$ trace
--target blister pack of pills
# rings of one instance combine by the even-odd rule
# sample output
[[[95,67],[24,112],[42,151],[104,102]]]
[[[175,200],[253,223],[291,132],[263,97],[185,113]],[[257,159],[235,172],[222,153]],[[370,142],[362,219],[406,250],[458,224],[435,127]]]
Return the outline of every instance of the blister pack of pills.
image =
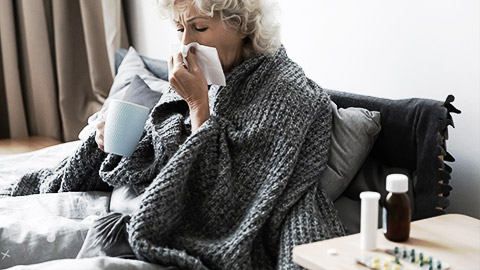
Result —
[[[425,270],[445,270],[450,269],[450,266],[444,262],[443,262],[437,258],[433,258],[432,256],[428,256],[420,251],[415,251],[415,249],[408,249],[405,247],[400,248],[396,247],[393,249],[389,249],[385,250],[387,254],[393,255],[396,259],[404,261],[414,265],[418,267],[418,269]]]
[[[403,265],[401,265],[398,258],[392,259],[388,258],[388,259],[377,257],[364,256],[366,257],[356,258],[356,262],[359,264],[364,266],[370,269],[379,270],[402,270],[404,269]]]

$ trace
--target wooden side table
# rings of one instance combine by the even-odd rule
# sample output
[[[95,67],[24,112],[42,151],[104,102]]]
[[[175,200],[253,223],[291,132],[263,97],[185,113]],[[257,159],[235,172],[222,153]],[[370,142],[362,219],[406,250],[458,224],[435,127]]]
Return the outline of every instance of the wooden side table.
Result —
[[[410,237],[408,241],[401,243],[393,242],[386,239],[383,234],[383,230],[379,229],[377,233],[377,250],[373,251],[362,251],[360,248],[360,235],[358,234],[302,245],[294,247],[293,252],[293,261],[298,264],[308,269],[368,269],[356,263],[355,258],[366,256],[376,257],[384,259],[393,257],[384,252],[385,249],[392,249],[396,246],[401,247],[405,246],[409,249],[414,249],[439,259],[448,264],[452,270],[459,269],[464,269],[469,270],[480,269],[480,220],[460,214],[447,214],[410,223],[411,227]],[[418,267],[411,264],[404,264],[405,269],[419,269]],[[337,255],[330,255],[327,251],[334,249],[337,251]]]
[[[28,137],[19,139],[4,139],[0,140],[0,155],[16,154],[21,153],[37,150],[61,143],[61,142],[50,138],[37,136]]]

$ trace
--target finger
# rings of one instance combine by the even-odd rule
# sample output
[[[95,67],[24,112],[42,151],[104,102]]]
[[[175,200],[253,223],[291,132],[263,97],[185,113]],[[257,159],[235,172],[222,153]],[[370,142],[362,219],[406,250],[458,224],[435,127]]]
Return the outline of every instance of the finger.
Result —
[[[103,144],[104,144],[103,140],[103,136],[101,136],[101,134],[97,132],[95,138],[95,142],[96,142],[98,147],[101,149],[103,148]]]
[[[181,65],[182,65],[183,61],[183,58],[181,53],[177,53],[174,58],[174,62],[173,63],[175,67]]]
[[[104,145],[104,144],[103,140],[98,139],[96,142],[98,147],[102,149],[103,149]]]
[[[189,51],[186,58],[188,62],[189,66],[189,70],[190,69],[195,72],[200,69],[198,65],[196,55],[196,51],[195,47],[190,47]]]
[[[168,62],[169,75],[170,74],[171,74],[173,70],[174,63],[173,56],[170,56],[170,58]]]
[[[102,150],[102,151],[106,151],[104,149],[104,145],[103,141],[101,141],[97,142],[97,144],[98,148]]]
[[[96,141],[98,139],[102,139],[103,141],[103,131],[99,129],[98,128],[95,132],[95,137]]]
[[[105,107],[101,109],[101,112],[103,121],[105,121],[107,116],[107,112],[108,108],[106,107]]]
[[[101,121],[99,122],[98,122],[96,126],[97,130],[103,130],[105,125],[105,121]]]

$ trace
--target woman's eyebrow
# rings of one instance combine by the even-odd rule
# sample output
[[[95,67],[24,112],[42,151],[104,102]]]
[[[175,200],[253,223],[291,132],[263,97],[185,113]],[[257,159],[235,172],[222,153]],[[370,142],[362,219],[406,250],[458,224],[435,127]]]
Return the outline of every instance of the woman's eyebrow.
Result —
[[[189,19],[186,21],[187,23],[197,19],[208,19],[211,17],[205,16],[197,16],[199,17],[194,17]]]
[[[193,17],[187,20],[186,23],[188,23],[197,19],[209,19],[212,17],[204,16],[196,16],[198,17]],[[173,22],[177,24],[180,24],[180,21],[175,19],[173,19]]]

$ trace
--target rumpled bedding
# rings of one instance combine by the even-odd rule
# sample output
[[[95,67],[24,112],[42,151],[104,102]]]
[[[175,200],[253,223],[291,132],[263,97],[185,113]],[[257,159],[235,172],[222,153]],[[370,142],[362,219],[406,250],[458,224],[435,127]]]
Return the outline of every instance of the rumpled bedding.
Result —
[[[108,269],[171,269],[139,261],[107,257],[100,257],[92,259],[86,259],[74,260],[82,245],[92,222],[98,217],[109,212],[110,192],[70,192],[65,193],[40,194],[27,196],[0,198],[0,269],[39,269]],[[53,168],[62,160],[73,153],[81,142],[75,141],[54,146],[28,153],[11,155],[0,155],[0,186],[10,184],[26,173],[43,168]]]
[[[109,194],[101,192],[73,192],[72,193],[44,194],[5,198],[0,199],[0,253],[0,269],[21,264],[31,264],[56,259],[75,258],[81,247],[91,224],[98,216],[108,213]]]
[[[163,267],[158,265],[152,264],[137,260],[129,260],[112,257],[95,257],[97,258],[79,259],[64,259],[51,261],[32,265],[23,266],[16,266],[8,269],[13,270],[66,270],[64,269],[73,270],[175,270],[178,268],[170,267]]]

